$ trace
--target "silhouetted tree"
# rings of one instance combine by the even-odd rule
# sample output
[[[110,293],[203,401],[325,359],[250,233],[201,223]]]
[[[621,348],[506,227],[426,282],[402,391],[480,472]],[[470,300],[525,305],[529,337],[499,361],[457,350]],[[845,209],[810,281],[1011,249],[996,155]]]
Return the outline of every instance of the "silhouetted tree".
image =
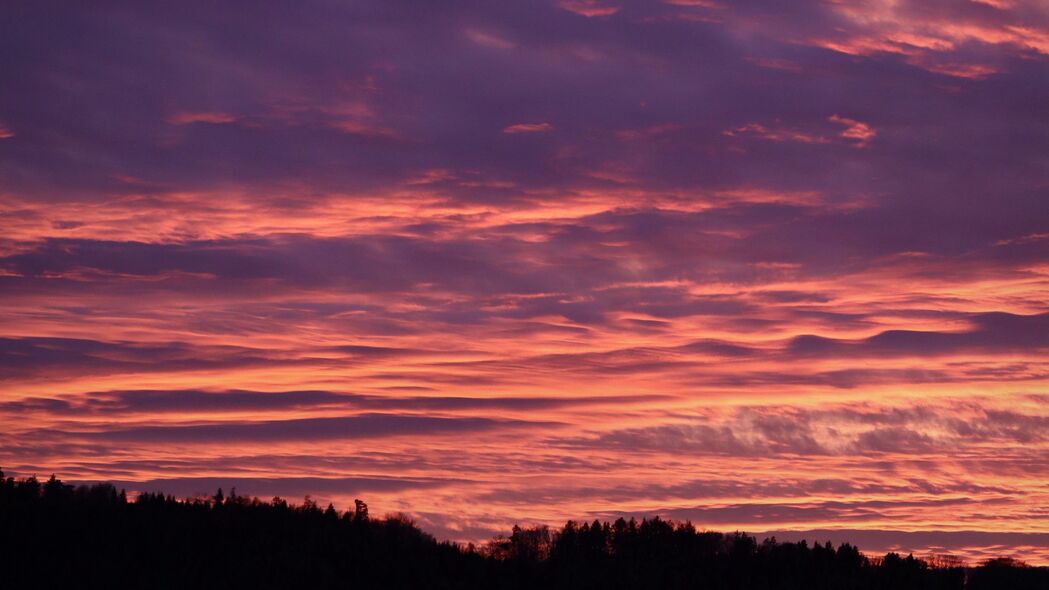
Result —
[[[366,503],[359,499],[354,499],[355,508],[354,515],[354,521],[361,523],[368,521],[368,507]]]
[[[572,588],[704,588],[733,590],[844,589],[867,590],[968,590],[1049,588],[1049,571],[1006,558],[991,560],[973,568],[941,555],[928,561],[892,553],[880,558],[867,558],[851,544],[783,543],[771,538],[761,541],[739,532],[727,534],[698,530],[692,525],[655,518],[567,523],[557,532],[546,526],[514,527],[510,536],[495,539],[481,550],[436,541],[402,513],[371,520],[362,500],[340,517],[332,503],[322,512],[309,496],[300,507],[275,496],[270,503],[217,492],[214,496],[182,500],[156,492],[140,493],[133,503],[109,484],[70,486],[51,476],[43,485],[34,477],[16,479],[0,473],[0,578],[7,588],[33,584],[46,575],[49,587],[184,588],[250,587],[257,588]]]

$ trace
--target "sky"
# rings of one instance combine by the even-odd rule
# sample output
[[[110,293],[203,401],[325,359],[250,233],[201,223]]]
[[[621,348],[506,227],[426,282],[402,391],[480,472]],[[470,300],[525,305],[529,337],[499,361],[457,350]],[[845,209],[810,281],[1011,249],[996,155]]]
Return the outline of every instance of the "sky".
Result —
[[[1000,554],[1049,565],[1049,5],[1040,0],[757,0],[400,2],[396,1],[64,2],[15,0],[0,10],[0,465],[7,474],[49,476],[190,496],[235,486],[238,493],[332,502],[343,510],[362,497],[376,514],[404,511],[438,538],[482,542],[514,525],[661,515],[708,529],[856,542],[863,550],[951,553],[973,561]]]

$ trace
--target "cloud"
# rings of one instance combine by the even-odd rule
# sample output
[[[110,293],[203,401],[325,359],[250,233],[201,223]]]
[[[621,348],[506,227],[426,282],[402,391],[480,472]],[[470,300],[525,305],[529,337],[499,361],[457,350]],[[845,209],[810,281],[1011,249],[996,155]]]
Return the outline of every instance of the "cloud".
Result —
[[[366,410],[453,411],[512,411],[526,413],[541,410],[595,406],[621,407],[625,405],[665,400],[671,397],[655,395],[632,396],[525,396],[471,397],[373,395],[317,390],[268,392],[264,391],[238,390],[216,391],[167,389],[93,392],[75,395],[66,393],[62,398],[31,397],[0,403],[0,412],[31,412],[44,411],[84,417],[96,414],[121,415],[131,413],[166,414],[183,414],[191,412],[281,412],[293,410],[311,410],[322,411],[340,408],[353,408]]]
[[[803,131],[779,128],[771,128],[759,123],[749,123],[738,127],[724,131],[722,134],[730,137],[743,136],[751,136],[770,141],[792,141],[804,143],[826,143],[830,140],[824,137],[807,133]]]
[[[207,369],[227,369],[283,362],[262,350],[227,346],[205,347],[193,346],[183,342],[142,343],[132,342],[108,342],[85,339],[57,338],[1,338],[0,343],[0,365],[4,370],[3,377],[10,378],[21,375],[38,375],[48,373],[55,376],[65,373],[102,374],[133,372],[188,371]]]
[[[711,507],[679,508],[664,511],[667,516],[676,520],[689,521],[703,525],[742,525],[749,528],[774,523],[790,523],[810,521],[823,522],[855,522],[877,517],[895,509],[932,509],[973,504],[980,501],[963,498],[903,501],[882,500],[843,502],[833,501],[798,504],[759,503],[745,504],[734,504]]]
[[[558,0],[558,6],[565,10],[587,17],[601,17],[614,15],[620,11],[620,7],[602,2],[599,0]]]
[[[533,428],[550,427],[550,423],[478,418],[457,418],[392,414],[359,414],[361,415],[246,422],[226,422],[190,425],[119,427],[96,431],[68,432],[72,437],[98,441],[153,444],[172,443],[207,445],[224,442],[247,441],[266,442],[303,440],[312,441],[337,440],[482,432],[496,429]]]
[[[1049,346],[1049,314],[1039,314],[1026,316],[1006,313],[988,313],[971,315],[971,326],[968,330],[956,332],[943,332],[904,330],[889,330],[864,339],[854,340],[831,339],[812,335],[798,336],[791,340],[787,349],[790,354],[801,356],[844,356],[848,357],[911,356],[929,356],[954,354],[968,352],[1003,353],[1040,350]]]
[[[519,123],[510,125],[504,128],[502,132],[506,134],[537,133],[545,133],[553,130],[553,125],[543,122],[541,123]]]
[[[330,497],[334,495],[345,497],[380,492],[401,492],[407,490],[419,490],[432,489],[455,483],[455,479],[359,477],[340,477],[332,478],[310,477],[181,477],[140,481],[128,480],[112,480],[107,482],[117,487],[140,493],[144,492],[169,494],[177,497],[212,496],[221,487],[228,495],[234,488],[239,496],[261,496],[264,501],[275,495],[295,500],[306,495]],[[346,505],[339,508],[345,511]]]
[[[854,140],[856,147],[865,147],[867,143],[877,135],[876,131],[867,124],[856,120],[836,115],[832,115],[828,120],[845,126],[846,128],[839,133],[839,136],[847,139]]]
[[[879,428],[861,433],[857,439],[855,444],[857,452],[889,452],[922,453],[932,451],[937,447],[935,441],[927,435],[905,428],[894,427],[892,428]]]
[[[479,45],[490,48],[502,50],[506,50],[513,49],[517,45],[512,41],[508,40],[497,35],[489,32],[473,29],[467,29],[464,34],[469,40]]]
[[[227,113],[215,112],[178,112],[166,118],[167,122],[174,125],[183,125],[197,123],[222,124],[232,123],[238,121],[235,116]]]
[[[822,410],[784,406],[741,407],[728,412],[697,416],[688,421],[589,433],[585,436],[552,438],[547,442],[556,447],[611,450],[633,453],[692,454],[700,456],[774,457],[781,454],[813,457],[895,454],[939,456],[954,450],[996,443],[1036,444],[1044,440],[1049,417],[1039,413],[1022,413],[971,406],[963,413],[949,406],[919,405],[906,408],[882,408],[864,409],[846,405]]]

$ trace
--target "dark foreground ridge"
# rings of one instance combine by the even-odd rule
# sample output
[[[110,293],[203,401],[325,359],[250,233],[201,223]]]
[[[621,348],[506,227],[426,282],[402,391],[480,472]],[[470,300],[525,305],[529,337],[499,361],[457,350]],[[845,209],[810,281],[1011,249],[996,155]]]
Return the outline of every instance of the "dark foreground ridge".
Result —
[[[978,567],[964,567],[945,558],[934,563],[890,553],[882,558],[867,558],[851,545],[763,542],[741,533],[699,532],[689,523],[673,523],[658,518],[607,523],[568,523],[560,530],[515,527],[510,537],[495,540],[480,548],[437,541],[403,515],[369,518],[366,505],[358,500],[355,511],[340,514],[330,505],[324,510],[308,499],[298,507],[276,497],[270,502],[219,492],[213,498],[182,500],[160,494],[142,494],[132,501],[110,484],[74,487],[52,477],[43,484],[34,478],[15,480],[0,473],[0,576],[5,587],[214,588],[542,588],[859,589],[1049,589],[1049,568],[1028,567],[1008,559],[993,560]]]

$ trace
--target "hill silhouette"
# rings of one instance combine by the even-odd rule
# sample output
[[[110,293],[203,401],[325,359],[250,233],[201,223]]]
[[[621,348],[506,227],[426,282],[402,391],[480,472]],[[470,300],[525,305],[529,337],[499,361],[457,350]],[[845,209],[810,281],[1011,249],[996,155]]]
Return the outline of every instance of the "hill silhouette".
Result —
[[[439,542],[402,515],[371,518],[365,503],[358,500],[353,511],[340,513],[330,505],[323,509],[308,498],[298,506],[277,497],[268,502],[219,490],[213,497],[183,500],[157,493],[143,493],[132,501],[110,484],[71,486],[52,476],[49,480],[5,478],[0,471],[0,579],[9,586],[144,588],[543,588],[878,589],[1049,589],[1049,568],[1028,567],[1010,559],[992,560],[976,568],[947,559],[928,561],[892,553],[880,558],[868,558],[851,545],[763,542],[744,534],[699,531],[689,523],[674,523],[660,518],[584,523],[567,522],[561,529],[513,527],[511,534],[480,547]]]

